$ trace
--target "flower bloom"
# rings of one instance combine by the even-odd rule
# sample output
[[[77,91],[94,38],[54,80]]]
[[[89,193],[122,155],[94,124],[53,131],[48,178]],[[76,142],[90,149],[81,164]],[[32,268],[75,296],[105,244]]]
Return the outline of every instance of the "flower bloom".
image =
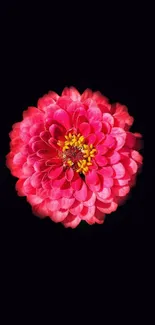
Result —
[[[142,157],[139,153],[141,135],[138,133],[131,133],[129,130],[133,122],[133,118],[129,115],[127,107],[118,103],[114,104],[110,104],[107,98],[103,96],[100,92],[93,92],[89,89],[85,90],[82,95],[74,88],[65,88],[60,96],[54,92],[50,92],[38,100],[37,108],[33,107],[29,107],[23,114],[23,121],[14,124],[10,136],[11,140],[10,145],[10,151],[7,157],[7,165],[13,175],[18,178],[16,188],[20,196],[26,196],[28,201],[32,206],[33,213],[42,218],[49,216],[54,222],[62,222],[64,226],[74,228],[84,219],[89,225],[96,223],[101,224],[104,222],[105,214],[109,214],[117,209],[118,205],[126,199],[131,187],[135,184],[136,174],[142,164]]]

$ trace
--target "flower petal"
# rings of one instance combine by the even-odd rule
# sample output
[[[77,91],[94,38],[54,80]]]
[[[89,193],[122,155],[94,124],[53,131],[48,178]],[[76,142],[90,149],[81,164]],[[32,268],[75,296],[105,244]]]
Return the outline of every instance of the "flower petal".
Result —
[[[71,126],[71,123],[69,115],[66,111],[60,108],[61,109],[56,110],[54,113],[53,118],[54,122],[58,122],[60,125],[64,126],[67,131]]]
[[[76,200],[73,204],[69,209],[70,213],[74,215],[79,215],[81,211],[83,208],[83,203]]]
[[[116,163],[118,164],[114,164],[112,167],[114,171],[114,178],[118,179],[122,178],[125,174],[125,169],[122,163]]]
[[[84,201],[85,201],[85,200],[87,196],[87,184],[86,186],[85,182],[83,182],[81,189],[77,191],[75,191],[74,196],[77,200],[81,202]]]
[[[117,150],[117,151],[123,147],[125,143],[126,137],[126,132],[121,128],[117,127],[113,127],[111,133],[111,134],[116,140],[116,144],[117,142],[115,150]]]

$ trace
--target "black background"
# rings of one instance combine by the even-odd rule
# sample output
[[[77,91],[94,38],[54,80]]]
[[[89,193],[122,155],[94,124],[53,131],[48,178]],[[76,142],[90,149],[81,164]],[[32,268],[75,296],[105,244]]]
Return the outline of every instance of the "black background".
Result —
[[[5,3],[1,11],[2,53],[1,66],[2,91],[1,116],[1,136],[2,144],[0,149],[1,177],[1,192],[2,238],[2,248],[4,255],[4,263],[6,267],[5,275],[10,297],[14,296],[16,289],[23,293],[25,288],[30,288],[30,294],[34,288],[39,292],[42,282],[48,286],[52,281],[52,288],[57,287],[56,291],[61,292],[63,284],[74,288],[84,280],[82,295],[87,283],[90,292],[95,282],[95,288],[99,291],[102,285],[104,291],[116,286],[118,296],[124,296],[119,292],[130,292],[131,297],[139,302],[140,297],[144,290],[145,250],[148,239],[148,235],[146,230],[147,220],[144,208],[145,199],[144,188],[144,167],[142,172],[138,177],[136,187],[132,189],[129,200],[114,213],[108,216],[103,225],[89,225],[82,223],[74,230],[65,228],[60,224],[55,224],[48,219],[40,220],[31,213],[31,208],[24,198],[18,197],[15,190],[15,184],[16,180],[5,166],[5,156],[9,150],[9,133],[13,124],[22,119],[22,112],[29,106],[35,106],[39,98],[50,90],[54,90],[60,94],[65,86],[75,86],[81,93],[87,88],[100,91],[113,102],[119,102],[128,106],[129,112],[136,119],[131,130],[135,132],[145,133],[145,109],[143,88],[147,87],[146,65],[150,62],[145,55],[146,43],[144,39],[145,35],[145,24],[139,10],[126,3],[125,7],[111,4],[100,6],[94,3],[86,7],[75,2],[69,5],[55,3],[43,4],[13,1]],[[72,301],[71,295],[68,302]]]

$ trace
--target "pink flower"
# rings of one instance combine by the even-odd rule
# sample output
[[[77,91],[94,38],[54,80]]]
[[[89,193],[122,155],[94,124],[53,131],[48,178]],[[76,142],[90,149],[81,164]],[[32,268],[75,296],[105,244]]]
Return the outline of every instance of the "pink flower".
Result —
[[[26,196],[28,202],[32,205],[33,213],[42,218],[48,216],[55,222],[62,222],[64,226],[74,228],[84,219],[89,225],[96,223],[101,224],[104,222],[105,214],[109,214],[117,209],[118,205],[124,201],[131,188],[135,183],[136,174],[142,164],[142,156],[138,153],[141,135],[137,133],[131,133],[129,130],[133,122],[133,118],[129,114],[127,109],[124,105],[118,104],[111,105],[108,100],[99,92],[93,92],[87,88],[82,95],[74,88],[65,88],[60,96],[54,92],[50,92],[38,100],[38,108],[30,107],[23,114],[23,121],[13,124],[13,129],[10,133],[11,142],[10,145],[10,152],[7,156],[7,165],[13,175],[19,178],[16,184],[16,188],[20,196]]]

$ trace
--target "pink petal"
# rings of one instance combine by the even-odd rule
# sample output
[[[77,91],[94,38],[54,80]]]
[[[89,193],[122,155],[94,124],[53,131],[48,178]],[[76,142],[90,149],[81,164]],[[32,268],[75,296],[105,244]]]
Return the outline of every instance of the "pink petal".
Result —
[[[41,140],[48,144],[48,140],[49,140],[51,136],[50,137],[50,132],[48,131],[44,131],[40,133],[40,136]]]
[[[27,164],[30,165],[34,165],[34,164],[38,159],[37,155],[35,154],[33,154],[27,157]]]
[[[95,184],[99,182],[99,178],[95,170],[89,170],[87,174],[86,175],[85,179],[87,184],[89,185],[90,184]]]
[[[43,97],[39,99],[37,104],[38,108],[39,109],[44,112],[46,112],[47,108],[50,108],[53,103],[55,103],[54,99],[50,96],[48,95],[44,95]]]
[[[81,96],[77,89],[73,87],[67,88],[68,87],[64,88],[63,93],[62,91],[62,96],[66,96],[70,97],[73,101],[77,101],[80,100]]]
[[[124,160],[124,163],[125,167],[129,173],[130,175],[131,173],[131,175],[136,173],[138,168],[137,163],[131,158],[126,158],[128,159]]]
[[[53,188],[50,190],[50,194],[49,197],[54,200],[60,199],[62,196],[62,191],[58,188]]]
[[[60,202],[57,200],[50,200],[47,204],[47,208],[52,212],[58,210],[60,207]]]
[[[103,113],[103,121],[109,123],[113,128],[114,123],[114,119],[112,115],[108,113]]]
[[[86,138],[87,144],[91,145],[89,144],[94,144],[96,140],[96,135],[95,134],[91,134]]]
[[[80,190],[81,187],[83,182],[81,178],[78,173],[75,173],[71,183],[71,187],[75,190],[78,190],[76,191]]]
[[[128,186],[121,187],[117,186],[114,186],[112,189],[113,195],[122,197],[127,195],[129,193],[130,189],[130,187]]]
[[[112,167],[114,171],[114,178],[118,179],[123,177],[125,174],[125,169],[122,163],[116,163],[118,164],[114,164]]]
[[[118,204],[113,201],[114,202],[109,203],[105,203],[98,200],[96,202],[96,206],[98,209],[100,211],[104,213],[109,214],[115,211],[116,211],[116,210],[118,206]]]
[[[59,123],[61,123],[59,124],[65,127],[65,129],[69,129],[71,126],[70,118],[68,113],[64,110],[62,109],[58,109],[58,110],[54,112],[53,119],[55,123],[55,121]]]
[[[107,158],[99,154],[97,154],[97,156],[96,154],[94,158],[96,162],[99,166],[106,166],[108,161]]]
[[[16,165],[23,165],[26,159],[26,157],[20,152],[16,154],[15,155],[13,159],[13,163]]]
[[[57,101],[57,105],[61,108],[65,110],[67,110],[68,106],[72,103],[71,97],[70,99],[68,96],[61,96]]]
[[[23,187],[25,194],[36,194],[36,190],[31,184],[31,177],[30,177],[28,178],[27,178],[23,184]]]
[[[83,93],[81,97],[81,101],[85,101],[86,99],[91,98],[93,94],[91,90],[90,89],[86,89]]]
[[[70,186],[69,184],[69,187],[65,189],[63,189],[61,190],[62,194],[62,197],[69,198],[71,198],[73,193],[73,190]]]
[[[76,128],[77,127],[79,126],[78,120],[80,116],[84,117],[88,117],[87,116],[86,110],[82,107],[82,104],[81,107],[78,107],[73,114],[72,118],[73,124]]]
[[[93,206],[95,204],[96,198],[96,194],[88,189],[87,196],[87,197],[83,204],[85,205],[83,206]]]
[[[106,188],[111,188],[112,187],[114,182],[113,179],[114,178],[108,177],[104,177],[103,180],[103,186]]]
[[[99,174],[105,177],[109,177],[113,176],[113,171],[112,167],[108,166],[107,167],[103,167],[100,169],[98,171]]]
[[[32,175],[34,173],[34,169],[33,166],[29,166],[26,161],[23,165],[22,170],[24,174],[24,176],[28,177]]]
[[[135,146],[136,140],[136,139],[133,133],[130,132],[126,132],[126,140],[125,145],[130,148],[133,148]]]
[[[44,127],[43,123],[38,123],[40,124],[36,124],[32,125],[29,132],[31,136],[35,136],[40,134],[44,129]]]
[[[91,122],[90,120],[90,124],[93,129],[93,133],[94,132],[97,133],[95,132],[100,132],[102,128],[102,123],[99,121],[92,120]]]
[[[42,159],[37,161],[34,163],[34,169],[36,172],[40,172],[46,170],[48,168],[45,164],[45,161]]]
[[[50,170],[48,174],[48,177],[51,179],[55,179],[61,175],[63,170],[63,167],[62,166],[58,167],[57,166],[53,166]]]
[[[60,177],[56,179],[55,178],[52,182],[52,186],[54,187],[58,187],[60,188],[66,183],[66,179],[65,176],[63,177],[58,176]]]
[[[95,140],[96,145],[102,142],[105,138],[105,134],[102,132],[96,132],[96,142]]]
[[[81,189],[79,191],[75,191],[74,196],[78,201],[85,201],[87,196],[87,185],[83,182]]]
[[[89,206],[91,207],[84,206],[82,210],[79,215],[79,216],[82,220],[86,220],[86,221],[90,219],[94,216],[95,212],[95,206]]]
[[[143,160],[143,158],[141,154],[139,154],[139,152],[135,150],[132,150],[131,153],[131,157],[137,162],[141,164],[142,164]]]
[[[116,142],[115,138],[111,135],[107,135],[103,143],[104,145],[105,146],[109,148],[110,149],[114,147],[116,143]]]
[[[25,196],[25,193],[23,185],[25,181],[25,179],[18,179],[17,183],[16,181],[16,187],[15,185],[16,191],[17,191],[19,196]]]
[[[90,133],[90,129],[91,129],[89,124],[85,122],[81,123],[81,125],[79,127],[79,131],[83,136],[87,137]]]
[[[72,229],[76,228],[81,221],[82,220],[78,217],[75,218],[71,221],[70,222],[66,222],[67,217],[63,223],[64,227],[68,228],[69,227],[73,228]]]
[[[39,204],[43,202],[43,198],[40,197],[36,195],[32,195],[30,193],[27,197],[27,201],[32,205],[34,205]]]
[[[39,113],[38,109],[35,107],[28,107],[28,109],[27,110],[23,112],[23,116],[24,120],[25,118],[33,116],[37,114],[38,113]],[[20,125],[17,123],[15,123],[14,126],[17,127]]]
[[[57,101],[59,99],[59,95],[55,92],[53,91],[49,91],[48,94],[49,97],[53,99],[55,100],[53,101]]]
[[[65,135],[65,130],[63,126],[59,126],[56,124],[52,124],[49,128],[49,129],[51,136],[55,139],[60,139],[58,138],[63,137],[64,133]]]
[[[67,198],[63,197],[59,200],[60,204],[60,207],[64,209],[70,209],[73,205],[75,201],[75,198]]]
[[[41,141],[37,141],[32,144],[32,149],[35,153],[36,152],[39,150],[49,150],[49,148],[45,142],[40,140]]]
[[[31,181],[30,179],[31,185],[35,188],[39,188],[41,186],[41,182],[44,175],[44,174],[39,172],[35,172],[31,177]]]
[[[109,154],[108,152],[107,157],[110,165],[111,164],[112,165],[118,163],[120,160],[120,154],[116,151],[113,152]]]
[[[113,127],[111,133],[111,134],[116,140],[116,144],[117,142],[115,150],[117,150],[117,151],[123,147],[125,143],[126,137],[126,132],[121,128],[117,127]]]
[[[63,209],[61,209],[57,211],[53,211],[50,215],[50,217],[53,221],[57,223],[58,222],[62,222],[67,216],[69,212],[70,211]]]
[[[74,172],[72,168],[70,168],[66,170],[65,174],[66,178],[69,182],[72,181],[74,174]]]
[[[97,152],[98,154],[103,155],[107,153],[108,149],[104,144],[101,144],[96,146]]]
[[[75,201],[72,206],[71,206],[69,210],[71,214],[75,215],[79,215],[81,211],[83,208],[83,203],[78,201]]]
[[[87,111],[87,116],[89,121],[93,120],[97,121],[95,120],[102,120],[102,113],[100,109],[99,109],[95,103],[93,103],[89,109]]]
[[[107,122],[102,122],[102,132],[105,134],[109,134],[111,130],[111,125]]]
[[[101,192],[100,190],[97,194],[96,192],[97,198],[99,198],[99,200],[102,199],[100,200],[104,200],[108,198],[111,194],[111,189],[109,188],[103,188]]]

